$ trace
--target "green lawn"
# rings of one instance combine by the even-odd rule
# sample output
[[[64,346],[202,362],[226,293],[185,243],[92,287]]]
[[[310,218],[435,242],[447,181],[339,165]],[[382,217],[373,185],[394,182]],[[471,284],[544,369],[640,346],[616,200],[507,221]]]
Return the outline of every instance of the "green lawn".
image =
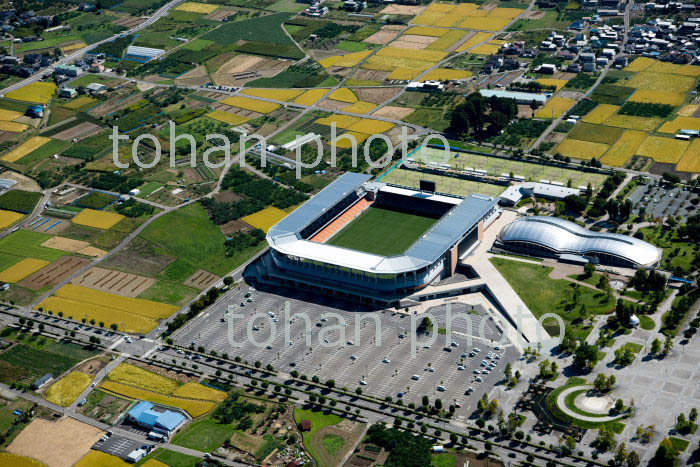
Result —
[[[161,448],[156,450],[154,453],[146,457],[135,465],[141,465],[149,459],[155,459],[160,461],[171,467],[195,467],[201,460],[200,458],[173,451],[166,450]]]
[[[566,29],[571,23],[571,21],[562,21],[558,20],[558,13],[553,10],[544,11],[544,15],[541,19],[532,19],[534,20],[524,19],[519,20],[508,29],[508,31],[525,31],[539,29]]]
[[[548,312],[552,312],[561,316],[566,326],[572,329],[576,337],[583,338],[590,332],[590,326],[585,327],[579,322],[581,305],[585,306],[588,314],[607,314],[615,308],[615,299],[607,301],[603,293],[586,287],[579,286],[579,296],[577,305],[572,306],[574,293],[574,284],[564,279],[552,279],[548,277],[553,268],[493,257],[491,261],[537,318]],[[555,324],[553,330],[558,328]]]
[[[148,182],[140,187],[139,188],[140,192],[139,197],[146,197],[148,196],[160,188],[164,186],[162,183],[151,181],[153,182]]]
[[[690,444],[691,443],[687,440],[671,436],[670,438],[669,438],[674,448],[680,452],[682,452],[686,451]]]
[[[176,305],[184,306],[186,304],[199,293],[199,290],[177,283],[162,280],[159,281],[139,295],[138,298]]]
[[[345,440],[340,436],[333,434],[327,434],[322,438],[323,445],[330,455],[333,456],[344,446]]]
[[[620,128],[610,127],[582,122],[576,125],[569,135],[569,137],[574,139],[592,142],[608,144],[614,144],[622,134],[624,130]]]
[[[640,327],[644,330],[652,331],[656,328],[656,324],[652,318],[646,315],[641,315],[640,317],[639,315],[640,323]]]
[[[457,467],[457,456],[453,454],[449,453],[441,453],[439,454],[433,454],[432,456],[431,467]]]
[[[403,253],[431,227],[436,223],[436,219],[379,208],[371,207],[334,236],[328,243],[333,245],[386,256],[391,256]]]
[[[211,222],[205,209],[200,205],[196,203],[172,212],[155,220],[139,235],[144,239],[162,248],[166,253],[177,257],[183,261],[189,263],[194,270],[202,268],[206,269],[217,275],[225,275],[240,265],[262,248],[264,243],[254,248],[249,248],[233,256],[227,257],[224,245],[225,237],[219,228]]]
[[[649,242],[663,249],[662,266],[668,269],[679,268],[687,273],[692,271],[692,263],[695,256],[694,245],[692,242],[680,241],[676,235],[674,230],[658,227],[646,227],[641,230],[644,235],[644,240]]]
[[[275,3],[269,6],[269,10],[270,9],[274,11],[289,12],[298,13],[304,10],[307,6],[306,4],[298,2],[295,0],[280,0]]]
[[[226,441],[230,439],[235,430],[232,424],[222,424],[211,418],[209,417],[192,423],[174,437],[173,444],[205,452],[209,452],[214,450],[223,445]]]
[[[372,48],[367,44],[363,42],[351,41],[344,40],[337,44],[336,48],[347,51],[352,52],[360,52]]]
[[[300,423],[304,420],[311,420],[312,424],[312,428],[311,431],[303,433],[304,445],[312,456],[318,463],[319,455],[315,451],[312,441],[319,430],[325,427],[335,425],[341,422],[343,418],[334,414],[327,414],[321,411],[316,411],[299,408],[295,408],[294,414],[295,422]]]

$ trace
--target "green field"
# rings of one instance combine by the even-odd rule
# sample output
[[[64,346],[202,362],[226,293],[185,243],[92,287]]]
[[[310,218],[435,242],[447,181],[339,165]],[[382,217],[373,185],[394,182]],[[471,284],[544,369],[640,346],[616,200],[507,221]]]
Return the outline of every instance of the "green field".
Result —
[[[436,219],[379,208],[370,207],[356,219],[331,238],[327,243],[337,246],[385,256],[392,256],[400,254],[407,250],[414,242],[436,223]]]
[[[294,43],[285,32],[281,25],[290,17],[289,13],[277,13],[271,15],[258,17],[243,21],[237,22],[227,23],[220,27],[203,35],[201,39],[213,41],[221,45],[227,45],[234,44],[241,40],[251,41],[271,44],[290,45],[294,45]],[[274,55],[274,50],[270,52]]]
[[[42,197],[41,193],[35,192],[30,192],[22,190],[12,190],[0,195],[0,209],[14,211],[26,214],[32,212],[37,203]]]
[[[50,261],[54,261],[69,253],[65,251],[43,247],[40,245],[52,237],[51,235],[21,229],[1,239],[0,240],[0,269],[5,269],[24,258],[32,258]]]
[[[574,336],[581,339],[588,335],[591,329],[591,325],[585,325],[580,320],[581,315],[580,311],[582,305],[586,309],[588,316],[611,313],[615,306],[615,299],[607,300],[602,292],[585,287],[579,286],[579,297],[574,301],[574,284],[567,280],[561,279],[552,279],[548,276],[554,268],[494,257],[491,261],[534,315],[538,318],[546,313],[555,313],[563,319],[565,326],[573,331]],[[559,328],[554,324],[554,330]]]
[[[457,153],[451,152],[451,159],[445,159],[443,150],[431,148],[423,148],[411,155],[415,160],[427,162],[431,161],[448,163],[452,167],[460,170],[468,167],[485,170],[491,175],[499,176],[504,173],[524,176],[527,180],[538,181],[542,179],[566,183],[570,179],[574,187],[579,186],[585,186],[590,182],[594,188],[600,186],[605,179],[606,175],[532,163],[466,153]]]
[[[226,250],[224,246],[225,237],[219,228],[211,222],[205,209],[200,204],[193,204],[177,210],[159,218],[152,223],[141,233],[140,237],[162,248],[168,254],[175,256],[195,269],[205,268],[215,274],[223,276],[243,263],[264,245],[247,249],[240,253],[233,256],[226,256]]]
[[[569,137],[573,139],[607,144],[614,144],[624,131],[622,128],[610,127],[581,122],[576,125],[569,135]]]
[[[97,210],[101,210],[117,201],[117,197],[104,193],[94,191],[78,199],[75,203],[76,205]]]
[[[64,43],[72,41],[78,41],[82,39],[80,35],[74,34],[56,33],[62,35],[52,35],[49,33],[45,39],[41,41],[23,43],[15,45],[15,52],[25,52],[33,50],[52,48],[57,47]]]
[[[42,160],[50,157],[61,152],[68,147],[71,143],[68,141],[53,139],[52,140],[43,145],[32,152],[22,157],[15,163],[27,166],[32,165]]]
[[[319,411],[308,410],[300,408],[295,408],[294,413],[294,417],[297,423],[299,423],[304,420],[311,420],[312,424],[312,428],[311,431],[303,433],[304,445],[317,462],[321,458],[315,450],[317,443],[311,442],[322,428],[329,426],[335,425],[341,422],[343,418],[334,414],[329,414]]]
[[[146,457],[135,465],[141,465],[149,459],[156,459],[171,467],[195,467],[201,460],[200,458],[161,448],[156,450],[154,453]]]
[[[427,180],[436,182],[437,190],[444,193],[448,193],[460,196],[467,196],[471,194],[481,194],[491,196],[499,196],[506,188],[505,186],[460,179],[452,177],[420,172],[398,168],[391,171],[381,179],[382,182],[391,183],[419,189],[419,184],[420,180]]]
[[[205,452],[213,451],[224,444],[226,441],[230,440],[235,430],[233,424],[223,424],[207,416],[206,418],[193,422],[175,436],[172,442],[177,445]]]
[[[599,103],[617,105],[621,105],[635,92],[634,88],[609,84],[600,84],[595,90],[591,96],[591,99]]]

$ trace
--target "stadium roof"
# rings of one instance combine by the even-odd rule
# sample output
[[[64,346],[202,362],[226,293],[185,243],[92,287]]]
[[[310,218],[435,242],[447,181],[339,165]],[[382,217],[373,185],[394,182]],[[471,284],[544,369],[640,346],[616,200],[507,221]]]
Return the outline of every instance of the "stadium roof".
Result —
[[[610,255],[644,267],[653,267],[661,258],[661,251],[654,246],[642,240],[629,236],[619,234],[595,232],[586,229],[572,222],[560,218],[543,216],[532,216],[519,219],[509,224],[502,229],[499,235],[499,239],[502,243],[515,242],[524,242],[542,246],[557,253],[564,254],[584,255],[597,253]]]
[[[376,274],[397,274],[411,271],[432,265],[449,248],[456,242],[496,205],[497,201],[492,197],[472,195],[464,199],[453,198],[460,201],[402,255],[388,257],[321,243],[313,242],[301,238],[299,232],[331,207],[335,205],[353,191],[365,184],[371,177],[367,175],[346,172],[314,197],[270,229],[266,238],[271,247],[284,254],[309,259]],[[406,189],[407,195],[426,197],[445,197],[442,195],[427,195],[418,191]],[[380,186],[388,191],[396,192],[395,188],[373,181],[373,185]]]

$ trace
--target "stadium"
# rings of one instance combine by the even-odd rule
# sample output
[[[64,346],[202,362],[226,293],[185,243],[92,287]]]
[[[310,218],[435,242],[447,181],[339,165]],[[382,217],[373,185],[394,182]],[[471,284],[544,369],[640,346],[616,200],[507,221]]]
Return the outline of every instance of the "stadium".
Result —
[[[519,219],[505,226],[498,236],[494,247],[527,255],[575,260],[631,268],[652,268],[657,266],[661,259],[662,254],[660,249],[642,240],[622,234],[594,232],[586,229],[572,222],[554,217],[532,216]]]
[[[372,305],[397,306],[401,299],[456,273],[460,258],[468,254],[481,241],[483,230],[501,214],[495,198],[478,195],[460,197],[427,191],[406,188],[370,180],[371,175],[348,173],[340,177],[299,208],[270,229],[267,238],[270,249],[247,274],[249,280],[320,292]]]

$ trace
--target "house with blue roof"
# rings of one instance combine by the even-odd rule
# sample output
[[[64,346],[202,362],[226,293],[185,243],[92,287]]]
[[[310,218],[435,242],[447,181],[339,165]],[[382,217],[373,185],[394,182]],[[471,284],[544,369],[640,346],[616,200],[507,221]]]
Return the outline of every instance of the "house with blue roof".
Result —
[[[127,414],[127,420],[136,424],[153,432],[169,436],[179,429],[188,419],[182,413],[161,407],[157,407],[153,403],[146,401],[141,401],[132,408]]]

